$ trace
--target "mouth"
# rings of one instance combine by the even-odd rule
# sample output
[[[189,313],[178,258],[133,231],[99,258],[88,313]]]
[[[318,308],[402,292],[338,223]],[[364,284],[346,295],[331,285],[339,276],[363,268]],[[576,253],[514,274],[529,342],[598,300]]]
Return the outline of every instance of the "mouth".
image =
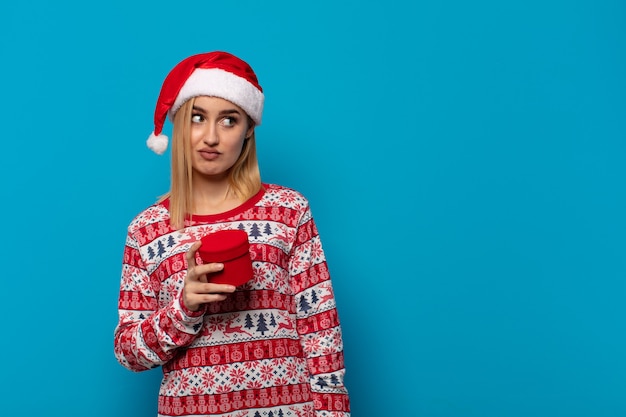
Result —
[[[202,158],[206,160],[214,160],[218,158],[221,154],[219,152],[210,150],[203,150],[199,151],[199,153]]]

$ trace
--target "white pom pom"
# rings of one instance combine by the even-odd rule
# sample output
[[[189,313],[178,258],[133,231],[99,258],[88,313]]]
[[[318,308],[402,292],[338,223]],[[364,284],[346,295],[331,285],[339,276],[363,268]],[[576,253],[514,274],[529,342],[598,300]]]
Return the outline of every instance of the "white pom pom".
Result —
[[[155,136],[154,131],[149,137],[147,141],[147,145],[151,150],[160,155],[164,153],[167,148],[168,144],[168,136],[161,134]]]

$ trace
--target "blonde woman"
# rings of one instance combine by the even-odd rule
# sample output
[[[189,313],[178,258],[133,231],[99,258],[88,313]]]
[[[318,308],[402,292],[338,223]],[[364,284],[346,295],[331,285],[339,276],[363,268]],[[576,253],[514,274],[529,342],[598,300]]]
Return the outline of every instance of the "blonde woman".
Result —
[[[119,320],[114,336],[116,357],[122,365],[135,372],[162,367],[163,377],[158,400],[158,416],[188,416],[209,415],[247,417],[299,417],[350,416],[349,398],[344,383],[343,341],[333,291],[322,246],[307,200],[295,190],[261,182],[256,154],[255,129],[261,122],[265,95],[250,65],[227,52],[212,52],[191,56],[175,66],[164,81],[155,111],[155,127],[147,146],[161,155],[168,147],[168,138],[161,133],[167,116],[173,121],[171,189],[163,198],[137,215],[130,223],[124,251],[119,301]],[[246,231],[252,276],[237,284],[218,283],[215,278],[232,270],[223,262],[201,261],[202,238],[233,230]]]

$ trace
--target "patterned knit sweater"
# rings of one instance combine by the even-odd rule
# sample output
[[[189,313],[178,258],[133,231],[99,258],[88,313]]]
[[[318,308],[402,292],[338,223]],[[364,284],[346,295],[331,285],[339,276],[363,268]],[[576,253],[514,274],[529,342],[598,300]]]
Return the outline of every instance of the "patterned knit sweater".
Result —
[[[265,185],[265,189],[237,208],[218,215],[195,216],[180,230],[173,230],[170,226],[167,200],[143,210],[129,225],[124,253],[119,300],[119,322],[115,330],[114,349],[117,360],[129,370],[140,371],[162,366],[163,374],[158,403],[158,416],[287,417],[349,417],[349,399],[344,384],[344,362],[342,336],[330,279],[319,236],[307,200],[296,191],[276,185]],[[220,230],[237,228],[248,232],[255,277],[223,301],[208,304],[199,312],[189,311],[182,302],[182,289],[187,266],[184,253],[205,234]]]

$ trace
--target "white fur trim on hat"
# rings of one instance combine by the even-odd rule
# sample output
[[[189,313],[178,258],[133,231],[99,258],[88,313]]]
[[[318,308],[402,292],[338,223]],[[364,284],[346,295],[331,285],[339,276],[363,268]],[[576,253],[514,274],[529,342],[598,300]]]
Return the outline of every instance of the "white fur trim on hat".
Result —
[[[168,144],[168,138],[165,134],[154,135],[154,131],[149,137],[147,141],[147,146],[153,151],[157,154],[161,155],[166,151]]]
[[[248,81],[230,72],[215,68],[203,69],[205,68],[197,68],[187,80],[181,89],[176,99],[169,112],[170,119],[172,119],[177,110],[188,100],[193,97],[202,96],[210,96],[223,98],[241,107],[254,121],[256,125],[260,125],[261,121],[264,101],[264,95],[258,88]]]

